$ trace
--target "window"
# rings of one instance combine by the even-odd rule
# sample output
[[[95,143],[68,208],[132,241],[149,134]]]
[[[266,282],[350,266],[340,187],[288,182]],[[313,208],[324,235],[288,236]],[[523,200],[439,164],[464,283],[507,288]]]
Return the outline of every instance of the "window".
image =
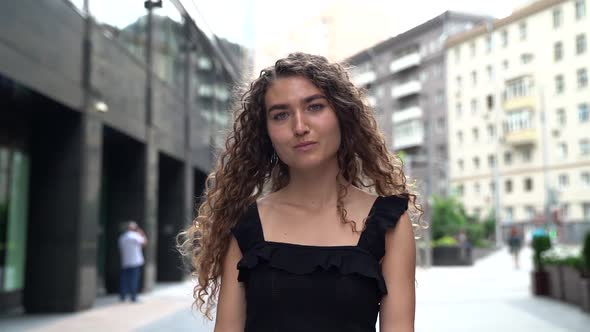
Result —
[[[521,63],[523,64],[527,64],[533,61],[533,55],[530,53],[525,53],[521,54]]]
[[[563,43],[561,42],[556,42],[554,45],[554,61],[556,62],[560,61],[563,57]]]
[[[577,70],[577,82],[578,88],[584,88],[588,86],[588,81],[587,70],[584,68],[582,68]]]
[[[586,103],[582,103],[578,105],[578,112],[579,122],[583,123],[589,121],[590,117],[588,104]]]
[[[527,27],[526,22],[521,22],[519,25],[519,32],[520,40],[526,40],[527,34]]]
[[[439,117],[436,121],[436,128],[437,132],[441,133],[444,132],[445,126],[445,118]]]
[[[486,51],[486,53],[490,53],[492,50],[492,39],[491,35],[488,34],[485,39]]]
[[[585,202],[582,204],[583,216],[584,221],[586,221],[590,220],[590,202]]]
[[[590,188],[590,172],[582,172],[580,176],[581,178],[581,183],[584,187],[589,188]]]
[[[479,157],[474,157],[473,160],[474,167],[475,169],[479,169],[480,165],[480,161]]]
[[[470,51],[471,57],[475,57],[476,53],[476,45],[474,41],[470,42]]]
[[[509,99],[517,97],[522,97],[530,95],[533,87],[533,82],[530,76],[521,76],[523,77],[516,78],[511,80],[506,83],[506,94],[504,98]]]
[[[583,139],[579,141],[580,156],[590,156],[590,141],[587,139]]]
[[[464,194],[464,186],[462,185],[458,185],[456,188],[457,195],[459,196],[463,196]]]
[[[495,193],[495,184],[492,180],[489,184],[489,187],[490,193],[493,193],[491,194]]]
[[[488,155],[488,164],[489,168],[493,168],[495,165],[495,156],[493,155]]]
[[[556,94],[560,94],[564,92],[564,80],[563,75],[559,75],[555,76],[555,90]]]
[[[576,36],[576,54],[581,54],[585,53],[586,49],[587,49],[586,36],[585,34],[580,34]]]
[[[479,139],[479,133],[478,128],[473,128],[472,131],[474,141],[478,141]]]
[[[509,64],[508,60],[503,60],[502,64],[502,68],[505,70],[507,70],[509,66]]]
[[[567,158],[568,152],[567,144],[565,143],[559,143],[557,149],[558,147],[558,154],[559,158],[563,159]]]
[[[458,166],[459,170],[462,170],[460,171],[464,170],[464,161],[461,159],[459,159],[458,162]]]
[[[427,80],[428,80],[428,70],[425,69],[420,72],[420,80],[423,82]]]
[[[487,95],[486,98],[487,109],[489,110],[493,110],[494,104],[494,99],[493,95]]]
[[[504,218],[506,222],[512,222],[513,220],[514,215],[514,211],[512,207],[505,207],[504,210]]]
[[[575,16],[577,20],[579,20],[586,16],[586,11],[585,0],[576,0],[575,5]]]
[[[471,75],[472,84],[475,85],[477,84],[477,72],[472,70]]]
[[[471,112],[473,113],[477,112],[477,101],[476,99],[472,99],[471,102]]]
[[[505,189],[506,193],[511,193],[513,189],[512,182],[511,180],[506,180],[505,183]]]
[[[530,221],[531,221],[535,218],[536,212],[534,206],[527,205],[524,209],[525,214],[525,218]]]
[[[433,68],[433,77],[438,78],[442,77],[442,65],[440,64],[435,64]]]
[[[561,8],[556,8],[558,9],[553,10],[553,27],[555,28],[559,28],[562,24],[563,23],[562,14]]]
[[[489,66],[486,66],[486,71],[488,80],[492,80],[494,79],[494,75],[493,68],[491,65],[487,65]]]
[[[529,148],[525,148],[521,150],[521,155],[523,162],[530,162],[532,159],[532,150]]]
[[[505,123],[505,128],[507,133],[515,132],[519,131],[533,128],[532,113],[529,109],[522,109],[507,113]]]
[[[507,47],[508,43],[508,32],[507,30],[503,30],[501,33],[501,41],[502,47]]]
[[[463,141],[463,133],[460,131],[458,131],[457,134],[457,139],[459,143],[462,143]]]
[[[564,109],[561,108],[557,110],[557,121],[560,126],[565,126],[566,122],[566,114]]]
[[[566,189],[569,185],[569,178],[567,174],[560,174],[558,177],[558,187],[561,189]]]
[[[444,101],[444,94],[442,90],[438,90],[435,95],[434,102],[437,105],[439,105],[443,103]]]
[[[510,165],[512,161],[512,156],[511,152],[505,152],[504,155],[504,162],[506,165]]]
[[[462,105],[461,103],[457,103],[455,109],[456,109],[456,113],[457,117],[460,117],[462,114]]]
[[[561,216],[563,220],[567,220],[569,217],[569,204],[567,203],[563,203],[561,207]]]
[[[489,141],[492,141],[494,139],[495,135],[495,129],[494,125],[488,124],[487,127],[487,134]]]
[[[456,83],[458,88],[460,88],[462,85],[462,80],[461,76],[457,76],[456,79]]]
[[[479,195],[481,192],[481,188],[479,183],[475,183],[474,186],[474,190],[475,194]]]
[[[524,185],[525,191],[529,192],[533,190],[533,182],[532,178],[525,178],[524,183]]]

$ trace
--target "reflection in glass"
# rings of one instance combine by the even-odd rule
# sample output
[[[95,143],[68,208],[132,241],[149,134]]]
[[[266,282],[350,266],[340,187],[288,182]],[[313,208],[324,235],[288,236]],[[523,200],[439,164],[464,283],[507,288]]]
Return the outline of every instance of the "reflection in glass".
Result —
[[[103,29],[105,34],[110,38],[118,40],[134,55],[141,60],[145,59],[146,32],[147,20],[147,13],[143,1],[125,0],[91,0],[89,4],[89,8],[91,15],[97,20],[97,25]]]
[[[76,8],[78,9],[80,13],[84,13],[84,0],[66,0],[69,2]]]
[[[171,1],[164,0],[161,8],[155,8],[153,14],[153,66],[155,73],[173,87],[181,89],[183,84],[184,61],[183,50],[185,43],[184,22],[183,17]]]

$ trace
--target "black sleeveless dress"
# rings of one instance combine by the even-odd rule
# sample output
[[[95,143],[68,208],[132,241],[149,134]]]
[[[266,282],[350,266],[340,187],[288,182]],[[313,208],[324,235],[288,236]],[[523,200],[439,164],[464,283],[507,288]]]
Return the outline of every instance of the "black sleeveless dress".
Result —
[[[247,313],[245,332],[354,332],[374,332],[382,296],[388,292],[381,270],[380,262],[385,253],[385,230],[395,227],[400,217],[408,207],[408,199],[400,196],[377,197],[371,209],[364,229],[356,246],[314,246],[265,241],[256,203],[249,207],[247,211],[232,230],[243,256],[236,267],[239,271],[238,281],[243,282],[246,292]]]

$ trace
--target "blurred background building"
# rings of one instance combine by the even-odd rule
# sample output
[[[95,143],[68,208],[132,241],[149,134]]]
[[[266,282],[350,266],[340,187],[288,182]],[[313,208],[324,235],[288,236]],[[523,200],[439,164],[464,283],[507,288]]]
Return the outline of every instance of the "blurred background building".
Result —
[[[367,89],[369,102],[374,108],[381,131],[384,133],[389,149],[402,154],[411,178],[421,179],[422,190],[426,190],[430,178],[434,179],[430,192],[443,195],[447,193],[447,162],[445,89],[446,83],[446,62],[444,44],[449,36],[467,30],[486,19],[485,17],[448,11],[441,15],[387,40],[381,42],[354,55],[345,61],[353,66],[352,75],[355,83]],[[433,176],[429,176],[429,169],[432,169]]]
[[[157,281],[180,281],[186,275],[175,249],[175,235],[192,220],[196,197],[202,192],[206,175],[211,169],[213,150],[220,142],[220,132],[228,125],[231,91],[247,69],[247,51],[240,46],[217,37],[203,25],[196,24],[199,19],[194,2],[178,1],[25,0],[4,2],[0,14],[0,227],[0,310],[21,305],[29,312],[74,311],[91,307],[97,295],[118,291],[119,260],[116,241],[124,221],[135,220],[146,230],[149,240],[142,288],[150,290]]]
[[[590,62],[587,40],[590,36],[590,25],[585,0],[562,1],[546,0],[535,2],[516,11],[508,17],[481,25],[449,39],[446,52],[447,62],[447,103],[449,122],[448,136],[450,161],[451,186],[464,204],[468,213],[479,216],[497,206],[501,223],[506,228],[512,225],[555,224],[559,227],[562,241],[579,242],[589,224],[590,216],[590,88],[588,82],[588,73]]]

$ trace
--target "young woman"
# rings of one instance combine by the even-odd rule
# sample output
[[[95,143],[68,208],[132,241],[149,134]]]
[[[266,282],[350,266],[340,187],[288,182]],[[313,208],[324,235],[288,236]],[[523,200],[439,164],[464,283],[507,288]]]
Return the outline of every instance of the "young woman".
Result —
[[[415,292],[415,241],[412,222],[407,212],[409,202],[417,217],[421,211],[407,185],[400,160],[389,152],[370,109],[364,101],[363,91],[352,84],[346,71],[341,65],[328,62],[325,57],[296,53],[277,61],[274,66],[265,69],[242,96],[233,127],[215,170],[209,178],[205,198],[194,224],[181,235],[181,249],[191,260],[197,282],[194,293],[196,306],[210,318],[216,305],[215,332],[248,331],[314,332],[375,331],[378,312],[380,331],[410,332],[414,330]]]

